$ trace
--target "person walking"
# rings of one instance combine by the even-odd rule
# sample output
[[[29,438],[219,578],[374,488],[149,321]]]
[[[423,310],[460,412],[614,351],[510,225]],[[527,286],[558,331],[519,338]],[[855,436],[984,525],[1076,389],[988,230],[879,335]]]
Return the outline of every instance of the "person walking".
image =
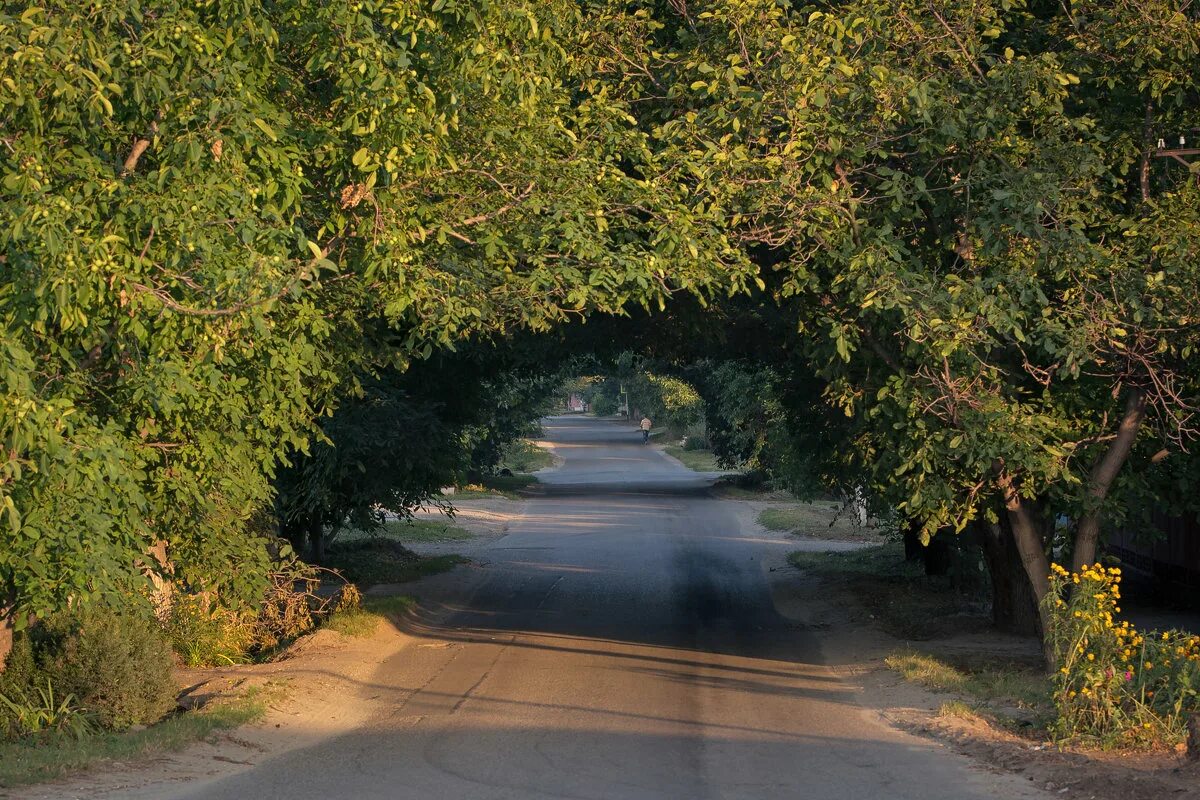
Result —
[[[647,417],[643,417],[639,426],[643,436],[643,443],[647,443],[652,425],[651,420]]]

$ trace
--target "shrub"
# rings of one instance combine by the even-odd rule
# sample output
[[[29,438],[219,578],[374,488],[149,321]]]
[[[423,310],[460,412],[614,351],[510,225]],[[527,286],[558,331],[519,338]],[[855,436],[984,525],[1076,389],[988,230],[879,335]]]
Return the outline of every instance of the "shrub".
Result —
[[[1118,622],[1120,570],[1096,564],[1077,574],[1053,564],[1050,578],[1051,590],[1043,601],[1047,623],[1045,634],[1057,658],[1055,679],[1056,733],[1060,739],[1087,739],[1106,746],[1175,744],[1185,740],[1188,717],[1200,710],[1197,691],[1200,687],[1200,637],[1179,631],[1140,633],[1126,621]]]
[[[179,594],[174,599],[165,627],[171,646],[186,666],[196,667],[247,662],[247,654],[255,643],[256,636],[254,620],[239,612],[217,606],[206,595],[192,594]]]
[[[148,618],[131,614],[121,615],[102,607],[64,613],[50,618],[37,626],[32,635],[34,656],[41,678],[48,680],[56,693],[73,695],[81,708],[93,713],[104,728],[122,730],[136,724],[149,724],[157,721],[174,707],[177,690],[172,674],[173,660],[165,637],[157,623]]]

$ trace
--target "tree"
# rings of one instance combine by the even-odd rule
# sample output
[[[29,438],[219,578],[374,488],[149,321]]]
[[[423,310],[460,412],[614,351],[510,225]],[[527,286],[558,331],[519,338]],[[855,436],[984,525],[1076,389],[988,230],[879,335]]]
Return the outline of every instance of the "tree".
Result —
[[[1195,127],[1194,82],[1179,76],[1197,75],[1198,25],[1170,3],[1119,4],[1083,19],[1061,5],[1023,9],[1008,3],[902,3],[848,2],[800,12],[766,2],[693,4],[681,12],[609,9],[610,21],[593,52],[663,152],[692,182],[697,204],[726,213],[732,239],[779,279],[772,286],[804,334],[802,357],[823,384],[826,402],[848,415],[844,433],[863,481],[931,534],[994,525],[1013,544],[1035,597],[1045,592],[1053,520],[1064,514],[1074,521],[1070,545],[1080,562],[1092,558],[1101,515],[1119,505],[1129,458],[1143,462],[1190,439],[1195,385],[1196,271],[1195,186],[1180,172],[1153,182],[1161,196],[1144,190],[1148,147],[1142,102],[1111,102],[1113,90],[1152,95],[1154,106],[1169,105],[1174,124]],[[1152,38],[1129,36],[1147,25],[1159,26]]]
[[[218,591],[230,602],[254,602],[268,567],[267,542],[245,523],[270,501],[271,474],[283,453],[301,451],[360,376],[389,365],[401,368],[470,337],[536,329],[591,311],[657,304],[675,290],[703,294],[744,286],[750,272],[723,239],[718,217],[690,207],[682,187],[656,164],[645,137],[600,87],[582,88],[574,48],[586,31],[575,3],[334,4],[311,1],[126,2],[89,5],[63,1],[0,14],[0,187],[2,366],[0,501],[6,525],[0,556],[0,620],[7,626],[76,602],[133,597],[145,571],[159,571]],[[169,556],[161,563],[145,554],[164,545]]]

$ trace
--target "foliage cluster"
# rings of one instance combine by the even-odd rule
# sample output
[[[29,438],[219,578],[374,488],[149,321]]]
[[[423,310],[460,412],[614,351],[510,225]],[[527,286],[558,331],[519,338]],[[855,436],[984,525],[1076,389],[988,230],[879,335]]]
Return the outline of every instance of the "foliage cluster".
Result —
[[[1061,738],[1085,740],[1111,746],[1176,744],[1186,739],[1188,719],[1200,711],[1200,635],[1178,630],[1142,632],[1117,617],[1120,612],[1120,569],[1096,564],[1074,573],[1054,563],[1050,577],[1050,592],[1043,601],[1049,622],[1045,635],[1055,654],[1058,668],[1054,676],[1054,698],[1058,714],[1056,732]]]
[[[587,17],[575,2],[418,3],[230,0],[86,3],[54,0],[0,12],[0,243],[0,454],[0,582],[0,622],[17,624],[80,603],[135,596],[146,576],[138,561],[159,542],[167,544],[167,564],[152,567],[236,605],[254,605],[265,591],[270,539],[247,521],[270,504],[275,467],[322,437],[321,422],[365,380],[479,338],[547,328],[572,316],[636,304],[660,306],[675,291],[709,295],[750,286],[751,270],[719,232],[719,216],[697,209],[664,168],[622,102],[584,80]],[[486,462],[498,444],[481,428],[469,448]],[[317,472],[339,480],[359,459]],[[328,505],[320,490],[304,511],[314,515]]]
[[[333,614],[357,608],[361,603],[361,593],[355,584],[346,582],[345,577],[331,571],[314,569],[297,561],[277,567],[268,577],[268,588],[256,609],[231,608],[212,593],[189,594],[179,593],[172,597],[163,625],[167,638],[178,657],[186,666],[199,667],[245,663],[267,656],[328,620]]]
[[[75,726],[76,713],[89,716],[105,729],[120,731],[132,726],[155,723],[174,707],[177,689],[172,673],[174,661],[162,629],[154,619],[131,613],[119,613],[98,606],[52,615],[18,637],[7,667],[0,679],[0,694],[9,700],[0,711],[0,719],[10,734],[32,733],[30,709],[42,717],[38,725]]]
[[[510,0],[416,3],[235,0],[89,3],[50,1],[0,11],[0,627],[80,605],[138,597],[150,573],[239,609],[257,605],[269,589],[273,519],[318,559],[328,528],[379,525],[379,507],[408,510],[452,474],[493,469],[504,446],[527,422],[545,370],[496,358],[498,347],[599,313],[619,315],[692,297],[715,329],[730,327],[729,298],[757,289],[769,301],[747,315],[761,328],[719,401],[719,453],[805,483],[827,483],[902,515],[926,537],[980,528],[1012,544],[1025,593],[1047,595],[1051,543],[1063,518],[1073,565],[1093,564],[1102,533],[1160,497],[1187,503],[1200,383],[1200,189],[1193,172],[1153,154],[1157,137],[1199,128],[1200,19],[1180,0],[1116,0],[1080,14],[1069,4],[967,0],[856,0],[803,8],[770,0],[700,0],[691,4]],[[695,420],[704,391],[658,338],[654,364],[618,366],[636,406],[674,426]],[[562,357],[550,348],[536,353],[542,366]]]

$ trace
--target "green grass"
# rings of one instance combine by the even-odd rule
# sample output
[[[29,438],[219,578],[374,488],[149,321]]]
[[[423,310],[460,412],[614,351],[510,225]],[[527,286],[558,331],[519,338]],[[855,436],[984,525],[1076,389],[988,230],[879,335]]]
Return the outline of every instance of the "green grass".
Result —
[[[863,540],[871,537],[870,532],[856,525],[851,514],[843,511],[840,503],[822,502],[787,504],[765,509],[758,515],[758,523],[770,530],[780,531],[795,535],[827,540]]]
[[[834,588],[846,591],[888,631],[903,638],[917,640],[987,628],[990,623],[985,603],[952,589],[947,580],[926,578],[920,563],[905,561],[901,543],[888,543],[844,552],[793,552],[787,557],[792,565],[820,576]]]
[[[537,477],[529,473],[552,466],[555,460],[550,452],[525,440],[519,440],[508,447],[498,465],[498,469],[506,469],[514,474],[508,475],[495,475],[483,476],[476,481],[456,488],[453,494],[447,497],[452,501],[505,497],[511,499],[518,499],[532,486],[538,483]]]
[[[1012,729],[1033,724],[1036,730],[1043,730],[1054,713],[1050,684],[1045,674],[1035,667],[1002,658],[977,656],[954,663],[928,654],[904,649],[885,658],[886,665],[907,680],[935,691],[959,695],[959,699],[943,704],[939,715],[972,718],[985,717]],[[1013,709],[1024,709],[1032,719],[1017,720],[1012,717]]]
[[[407,595],[390,595],[366,599],[360,607],[338,611],[331,615],[322,626],[346,636],[358,638],[372,635],[376,631],[378,623],[382,620],[401,616],[414,606],[416,602],[415,598]]]
[[[716,458],[710,450],[687,450],[677,445],[669,445],[663,448],[666,453],[680,461],[691,470],[701,472],[718,472],[723,470],[717,462]]]
[[[391,520],[385,524],[386,536],[402,542],[435,542],[472,539],[473,533],[447,520],[434,519]]]
[[[485,476],[477,482],[456,488],[454,494],[447,497],[450,501],[488,498],[501,496],[511,499],[519,499],[524,491],[539,482],[536,476],[525,474],[515,474],[510,476]]]
[[[121,733],[96,733],[79,739],[63,737],[36,742],[0,743],[0,787],[8,788],[46,781],[99,763],[113,761],[139,761],[164,752],[177,751],[220,730],[231,729],[261,718],[273,693],[266,687],[253,687],[236,699],[198,710],[174,714],[161,722],[145,729]]]
[[[526,440],[518,440],[508,447],[501,458],[500,467],[508,469],[515,474],[530,473],[553,465],[555,460],[551,452]]]
[[[378,584],[403,583],[447,571],[467,560],[460,555],[445,555],[422,557],[406,549],[398,542],[384,538],[365,538],[333,543],[327,550],[325,565],[338,570],[350,581],[364,588]]]
[[[977,700],[1039,710],[1048,708],[1050,703],[1050,687],[1045,675],[1034,667],[993,658],[986,663],[960,663],[956,665],[928,654],[906,649],[885,658],[885,664],[907,680],[937,691],[967,695]]]
[[[960,700],[952,700],[941,704],[938,711],[938,717],[952,717],[967,720],[979,720],[980,716],[974,707]]]

